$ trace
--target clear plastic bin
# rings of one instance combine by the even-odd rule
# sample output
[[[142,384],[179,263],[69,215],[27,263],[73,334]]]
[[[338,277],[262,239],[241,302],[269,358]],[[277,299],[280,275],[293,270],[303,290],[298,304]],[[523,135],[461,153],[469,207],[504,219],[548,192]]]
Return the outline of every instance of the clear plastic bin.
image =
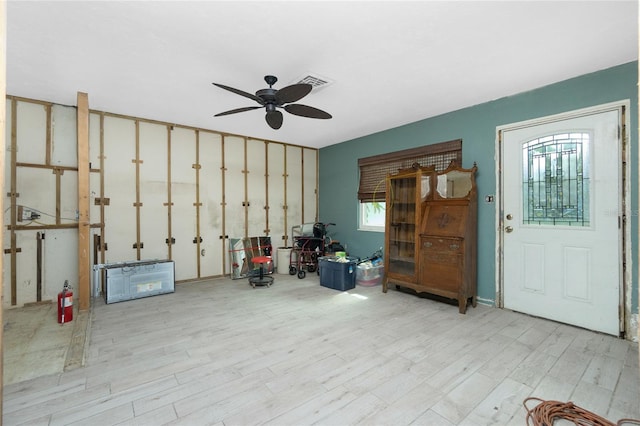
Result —
[[[356,284],[362,286],[372,286],[381,285],[384,273],[384,268],[383,264],[374,265],[369,262],[365,262],[357,266],[356,277]]]

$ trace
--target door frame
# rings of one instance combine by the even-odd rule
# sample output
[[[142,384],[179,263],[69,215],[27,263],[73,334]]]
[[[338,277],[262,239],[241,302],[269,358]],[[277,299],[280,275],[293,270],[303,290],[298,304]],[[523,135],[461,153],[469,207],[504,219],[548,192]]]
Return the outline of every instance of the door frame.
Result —
[[[623,191],[621,203],[624,216],[620,221],[622,228],[622,260],[623,264],[619,300],[619,336],[625,338],[631,338],[635,335],[631,330],[632,316],[631,312],[632,298],[632,275],[633,268],[631,240],[631,220],[630,173],[630,99],[618,101],[541,117],[497,126],[496,131],[495,148],[496,186],[497,190],[496,199],[495,223],[497,224],[495,244],[496,248],[495,257],[496,298],[495,303],[498,308],[504,308],[504,261],[503,257],[504,237],[504,206],[502,169],[503,165],[503,148],[502,141],[504,132],[534,126],[615,110],[620,111],[621,123],[619,134],[622,142],[619,161]]]

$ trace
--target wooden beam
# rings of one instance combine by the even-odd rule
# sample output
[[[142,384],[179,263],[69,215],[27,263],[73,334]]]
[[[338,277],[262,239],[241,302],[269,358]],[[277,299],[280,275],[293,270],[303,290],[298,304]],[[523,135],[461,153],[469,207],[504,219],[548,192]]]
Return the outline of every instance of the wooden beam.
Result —
[[[55,224],[33,225],[14,225],[16,226],[8,225],[7,224],[6,229],[12,231],[26,231],[58,229],[78,229],[78,223],[67,223],[65,224]],[[100,228],[105,224],[101,222],[102,223],[94,223],[89,225],[90,228]]]
[[[249,237],[248,231],[249,215],[249,210],[248,187],[248,173],[247,146],[248,142],[246,136],[243,140],[244,150],[243,148],[244,156],[243,170],[242,171],[244,179],[244,200],[243,204],[244,208],[244,237],[247,238]]]
[[[201,278],[201,241],[200,212],[200,207],[203,205],[200,201],[200,172],[201,168],[200,159],[200,132],[196,129],[195,134],[196,138],[195,142],[196,154],[195,162],[192,166],[195,171],[196,189],[196,199],[194,205],[196,209],[196,248],[197,270],[197,277]]]
[[[222,246],[223,260],[223,276],[227,274],[226,266],[227,264],[226,239],[227,239],[226,232],[226,195],[225,191],[226,179],[225,151],[225,137],[223,134],[221,141],[221,191],[222,195],[221,210],[221,215],[222,233],[220,236]]]
[[[61,191],[61,175],[63,174],[63,170],[58,169],[54,168],[52,173],[55,175],[56,193],[56,207],[55,205],[56,215],[55,219],[57,225],[61,224],[61,200],[62,196]]]
[[[12,98],[11,105],[11,130],[10,153],[10,197],[11,203],[10,207],[11,215],[10,222],[12,227],[17,226],[17,173],[16,169],[17,155],[17,101]],[[10,269],[11,277],[11,306],[17,306],[17,258],[16,254],[17,242],[16,232],[12,230],[10,234],[11,254],[10,261],[11,265]]]
[[[269,149],[269,142],[264,141],[265,157],[265,203],[264,207],[265,211],[265,224],[264,235],[270,236],[269,215],[269,161],[268,157]]]
[[[135,163],[136,183],[135,181],[136,189],[136,200],[135,204],[136,212],[136,241],[135,245],[136,251],[136,260],[141,260],[141,250],[142,246],[141,241],[141,204],[140,197],[141,199],[140,186],[140,162],[141,164],[140,155],[140,123],[137,119],[135,122],[135,159],[132,161]]]
[[[287,247],[289,246],[289,237],[294,238],[288,235],[288,203],[287,184],[288,180],[287,165],[287,147],[285,146],[283,150],[284,156],[283,160],[284,162],[284,170],[283,174],[284,188],[283,187],[284,193],[284,203],[283,207],[284,227],[285,232],[284,239],[284,246]],[[294,244],[292,239],[291,244]]]
[[[90,191],[89,176],[90,172],[89,149],[89,116],[88,93],[78,92],[77,97],[77,134],[78,176],[78,293],[79,291],[78,302],[80,311],[87,311],[90,306],[90,282],[91,272],[90,255],[91,251],[90,230]]]
[[[171,188],[172,184],[171,165],[172,136],[172,126],[167,125],[167,153],[168,157],[167,164],[167,204],[166,202],[168,219],[167,228],[167,232],[168,236],[166,240],[167,246],[168,259],[171,260],[172,258],[172,243],[173,239],[172,232],[172,204],[173,206],[172,197],[172,192]]]
[[[0,2],[0,59],[1,57],[4,65],[6,61],[6,2]],[[6,145],[5,135],[6,123],[6,102],[2,102],[0,106],[0,152],[6,153],[5,147]],[[0,327],[0,395],[3,394],[3,342],[3,327]],[[0,98],[6,97],[6,65],[0,68]],[[5,154],[0,155],[0,187],[5,188]],[[4,286],[4,274],[0,274],[0,302],[4,300],[3,290]],[[0,324],[4,325],[3,314],[3,303],[0,303]],[[0,424],[2,424],[3,412],[2,398],[0,398]],[[0,256],[0,271],[4,271],[4,256]],[[5,211],[4,206],[4,197],[0,197],[0,211]],[[0,226],[0,241],[4,241],[4,231]]]
[[[55,171],[78,171],[77,167],[64,166],[60,165],[51,165],[39,164],[20,162],[16,162],[16,166],[19,167],[33,168],[42,169],[49,169]]]
[[[315,202],[316,206],[315,213],[315,222],[319,222],[320,219],[319,214],[319,151],[315,149],[315,190],[314,188],[315,196]]]
[[[99,158],[100,162],[100,197],[101,201],[100,206],[100,221],[101,225],[100,230],[100,263],[106,263],[106,255],[105,250],[106,244],[105,221],[105,204],[105,195],[105,184],[104,173],[105,165],[104,158],[105,160],[104,151],[104,114],[100,114],[100,154]],[[101,291],[104,291],[102,284],[101,285]]]
[[[36,261],[37,265],[36,272],[36,286],[37,294],[36,299],[38,303],[42,301],[42,256],[43,251],[42,240],[42,235],[39,231],[36,234],[36,239],[37,251],[36,256],[37,260]]]
[[[300,173],[301,179],[301,223],[305,223],[305,202],[304,204],[305,198],[304,196],[305,192],[305,171],[304,158],[305,160],[304,152],[304,148],[300,148],[301,151],[300,156],[301,162],[300,160],[301,175]]]
[[[52,163],[51,157],[52,151],[52,131],[53,133],[52,124],[52,105],[50,104],[45,106],[46,114],[46,136],[45,159],[45,165],[50,166]]]

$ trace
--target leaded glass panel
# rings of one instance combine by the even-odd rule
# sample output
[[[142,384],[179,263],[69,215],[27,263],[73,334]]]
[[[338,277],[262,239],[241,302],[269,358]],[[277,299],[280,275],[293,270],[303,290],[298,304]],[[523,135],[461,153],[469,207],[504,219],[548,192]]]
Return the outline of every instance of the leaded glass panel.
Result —
[[[575,132],[550,135],[532,140],[523,145],[523,224],[575,226],[585,227],[590,225],[590,166],[589,155],[590,133]]]

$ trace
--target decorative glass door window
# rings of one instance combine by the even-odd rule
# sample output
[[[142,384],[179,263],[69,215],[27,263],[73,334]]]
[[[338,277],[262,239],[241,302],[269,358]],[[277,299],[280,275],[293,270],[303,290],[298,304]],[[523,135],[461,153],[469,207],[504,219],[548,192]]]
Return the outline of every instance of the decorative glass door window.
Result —
[[[523,224],[528,225],[590,226],[590,148],[590,133],[577,132],[557,134],[534,139],[524,144],[522,149],[523,169],[522,199],[523,203]]]

